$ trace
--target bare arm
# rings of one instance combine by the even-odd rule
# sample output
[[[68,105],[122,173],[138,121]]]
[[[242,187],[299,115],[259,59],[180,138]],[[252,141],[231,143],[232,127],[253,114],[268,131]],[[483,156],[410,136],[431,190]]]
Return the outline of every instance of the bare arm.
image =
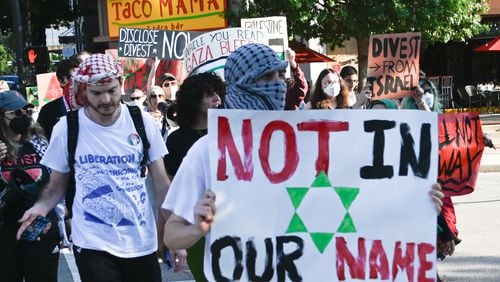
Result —
[[[164,242],[170,249],[185,249],[190,247],[209,232],[211,225],[214,221],[214,216],[216,211],[215,204],[215,194],[209,190],[205,192],[202,198],[198,200],[194,208],[195,223],[191,224],[184,219],[173,213],[168,220],[165,226],[164,238]]]
[[[151,174],[153,181],[153,185],[156,195],[158,207],[161,207],[165,197],[170,185],[170,181],[167,176],[163,161],[163,159],[159,159],[151,163],[148,167],[149,173]],[[164,218],[168,220],[167,214],[163,213]],[[162,210],[164,209],[159,209]]]
[[[52,171],[49,182],[43,190],[41,195],[37,202],[29,209],[25,212],[23,216],[19,221],[22,224],[17,233],[17,237],[18,241],[20,237],[24,231],[32,222],[35,219],[39,216],[46,216],[61,200],[65,194],[67,189],[68,182],[70,174],[68,173],[63,173],[53,170]]]

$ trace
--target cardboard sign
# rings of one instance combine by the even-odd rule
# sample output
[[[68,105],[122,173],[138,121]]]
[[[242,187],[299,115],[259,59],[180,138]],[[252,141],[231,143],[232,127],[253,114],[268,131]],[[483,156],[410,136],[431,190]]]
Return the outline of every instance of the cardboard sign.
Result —
[[[119,36],[119,27],[130,27],[161,30],[209,30],[227,27],[227,21],[223,18],[226,8],[226,1],[222,0],[200,0],[196,1],[178,0],[140,0],[107,0],[108,29],[108,33],[111,38],[115,38]]]
[[[439,181],[446,196],[450,196],[465,195],[473,192],[476,185],[482,155],[484,149],[483,134],[480,119],[478,113],[457,113],[453,114],[443,114],[439,115]]]
[[[359,111],[355,110],[283,112],[277,111],[209,110],[210,188],[216,193],[217,213],[205,246],[205,275],[209,281],[324,281],[326,276],[331,281],[375,280],[380,281],[432,281],[436,276],[436,210],[428,193],[437,178],[438,151],[437,114],[423,111]]]
[[[373,95],[372,99],[376,100],[381,99],[390,99],[411,96],[414,92],[414,88],[418,85],[419,75],[419,61],[421,37],[419,33],[402,33],[400,34],[394,34],[372,35],[370,37],[368,55],[368,64],[367,81],[372,84]]]
[[[202,34],[201,32],[166,31],[159,30],[128,28],[120,28],[119,37],[118,56],[123,57],[146,58],[152,58],[171,59],[182,60],[184,48],[192,38]]]
[[[280,16],[276,16],[274,17],[250,18],[245,19],[241,19],[241,28],[248,29],[254,29],[259,30],[267,34],[269,42],[265,45],[269,46],[276,52],[280,55],[281,59],[285,59],[284,56],[284,52],[288,47],[288,43],[287,22],[286,17]]]
[[[38,93],[39,106],[41,107],[52,100],[53,100],[62,96],[63,92],[57,79],[56,73],[54,72],[49,73],[37,74],[36,77]]]
[[[229,28],[214,31],[203,34],[193,39],[184,50],[184,65],[186,72],[190,75],[206,72],[215,72],[224,78],[224,66],[227,57],[239,47],[249,43],[258,43],[267,44],[267,37],[263,32],[256,30],[251,30],[239,28]]]
[[[241,19],[241,27],[247,29],[254,29],[259,30],[267,34],[268,38],[268,42],[266,45],[270,46],[279,56],[282,60],[286,60],[285,55],[285,50],[288,49],[288,42],[287,21],[286,17],[282,16],[276,16],[274,17],[251,18],[245,19]],[[286,77],[290,77],[290,71],[288,67],[286,70]]]

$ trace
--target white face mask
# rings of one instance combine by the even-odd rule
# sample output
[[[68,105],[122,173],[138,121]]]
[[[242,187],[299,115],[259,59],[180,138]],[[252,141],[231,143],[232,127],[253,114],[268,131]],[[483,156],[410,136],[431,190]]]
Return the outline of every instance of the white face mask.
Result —
[[[145,97],[142,98],[137,100],[130,101],[129,100],[128,105],[133,106],[137,106],[142,107],[145,100]]]
[[[434,100],[434,94],[433,94],[429,92],[425,92],[423,98],[425,102],[428,106],[430,108],[434,107],[433,106]]]
[[[330,83],[330,84],[326,86],[323,90],[325,93],[327,95],[331,97],[335,97],[339,95],[340,91],[340,84],[338,83]]]

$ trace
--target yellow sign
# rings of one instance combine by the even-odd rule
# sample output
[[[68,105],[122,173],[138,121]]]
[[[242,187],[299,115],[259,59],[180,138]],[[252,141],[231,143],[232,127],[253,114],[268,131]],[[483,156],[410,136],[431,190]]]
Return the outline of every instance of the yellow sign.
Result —
[[[119,33],[119,27],[128,27],[163,30],[207,30],[223,28],[227,26],[227,22],[223,17],[226,7],[226,0],[107,0],[108,24],[109,37],[118,37]]]

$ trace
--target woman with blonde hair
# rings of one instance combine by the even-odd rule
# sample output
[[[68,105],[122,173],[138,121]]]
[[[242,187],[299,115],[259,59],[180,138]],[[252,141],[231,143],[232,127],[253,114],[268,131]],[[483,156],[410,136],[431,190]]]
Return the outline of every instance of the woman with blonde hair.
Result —
[[[307,109],[348,109],[349,89],[338,73],[333,70],[334,69],[327,68],[320,73],[315,83],[314,90],[309,101],[304,108]]]

